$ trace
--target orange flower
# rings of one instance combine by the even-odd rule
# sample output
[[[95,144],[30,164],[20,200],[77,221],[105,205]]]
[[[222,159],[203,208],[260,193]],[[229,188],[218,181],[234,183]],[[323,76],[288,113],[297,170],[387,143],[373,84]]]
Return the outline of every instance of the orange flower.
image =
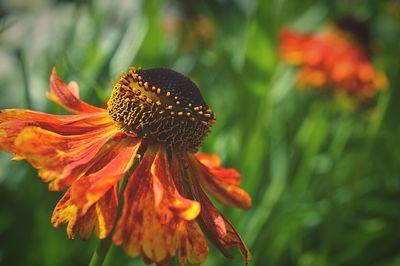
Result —
[[[368,53],[363,44],[356,41],[357,37],[343,30],[345,24],[341,25],[333,26],[320,33],[302,34],[290,29],[284,29],[280,35],[280,54],[284,61],[289,64],[300,67],[297,83],[299,87],[304,88],[304,87],[325,88],[337,91],[342,91],[361,99],[370,99],[375,96],[377,92],[383,89],[387,86],[387,79],[384,73],[374,68],[368,57]],[[355,21],[351,19],[352,26],[354,27]],[[349,21],[345,21],[347,25]]]
[[[241,238],[231,224],[214,206],[205,194],[205,190],[222,202],[245,209],[249,208],[251,199],[247,193],[236,186],[240,183],[240,175],[236,170],[222,168],[218,156],[195,153],[215,121],[215,115],[204,101],[196,85],[183,75],[168,69],[154,69],[144,70],[131,68],[129,74],[123,73],[114,87],[107,109],[97,108],[80,100],[77,82],[65,84],[58,78],[54,69],[51,76],[49,98],[76,115],[54,115],[27,110],[7,109],[0,112],[0,149],[15,153],[15,160],[26,160],[37,169],[42,180],[49,183],[49,189],[56,191],[67,190],[55,208],[51,221],[55,228],[67,223],[67,236],[73,239],[79,231],[81,239],[88,239],[94,229],[98,238],[102,239],[113,233],[114,244],[123,244],[128,255],[132,257],[142,255],[146,261],[166,265],[177,255],[181,266],[188,262],[196,264],[203,262],[209,251],[203,233],[215,244],[226,257],[231,257],[229,246],[238,247],[247,262],[251,257]],[[119,183],[125,175],[129,178],[123,194],[124,200],[122,215],[118,218]]]

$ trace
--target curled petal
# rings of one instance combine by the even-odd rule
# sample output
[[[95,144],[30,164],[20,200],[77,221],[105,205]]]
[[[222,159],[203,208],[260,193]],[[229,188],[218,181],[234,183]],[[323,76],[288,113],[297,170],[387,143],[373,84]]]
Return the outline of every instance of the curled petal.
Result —
[[[113,228],[117,214],[118,204],[117,185],[115,185],[95,204],[87,211],[85,215],[80,216],[78,213],[78,208],[71,199],[70,189],[66,193],[57,205],[53,213],[51,220],[52,225],[57,228],[67,223],[67,234],[70,239],[73,239],[79,231],[81,239],[85,240],[89,238],[94,228],[97,238],[103,239],[107,237],[111,232]]]
[[[199,230],[193,229],[193,219],[199,214],[199,207],[198,203],[188,199],[183,198],[176,189],[171,176],[165,151],[161,149],[157,150],[150,148],[146,153],[142,160],[129,180],[124,193],[124,205],[122,215],[118,223],[113,239],[116,245],[124,244],[125,250],[130,257],[135,257],[142,253],[146,257],[149,262],[155,262],[160,265],[167,262],[179,252],[182,261],[188,260],[194,263],[203,261],[207,255],[208,251],[204,238]],[[194,237],[197,242],[192,244]]]
[[[75,125],[77,122],[81,122],[82,125],[97,125],[111,122],[108,115],[107,110],[103,109],[101,113],[94,113],[74,115],[56,115],[35,111],[24,109],[4,109],[0,111],[0,122],[13,121],[20,121],[45,122],[52,124],[71,124]]]
[[[140,141],[129,138],[125,138],[117,142],[113,142],[99,152],[95,161],[82,177],[81,177],[72,184],[71,191],[71,198],[76,205],[79,206],[80,213],[85,214],[90,207],[101,198],[102,198],[107,191],[119,182],[119,181],[131,167],[135,158],[137,150],[140,145]]]
[[[92,116],[82,115],[66,116],[62,118],[42,113],[25,110],[14,110],[3,110],[0,115],[0,148],[6,151],[16,153],[15,159],[25,159],[37,169],[43,181],[50,182],[49,187],[52,190],[61,190],[66,188],[74,180],[82,174],[89,164],[95,157],[97,153],[117,132],[110,120],[105,119],[102,114],[90,115]]]
[[[93,106],[84,102],[79,99],[79,88],[77,83],[75,82],[70,83],[68,86],[61,80],[58,78],[55,68],[53,68],[52,74],[50,78],[50,92],[48,93],[48,97],[55,102],[59,104],[67,110],[73,113],[89,113],[104,112],[104,109]]]
[[[239,234],[228,220],[215,208],[202,189],[192,169],[186,169],[186,173],[189,179],[190,189],[193,197],[201,203],[202,209],[200,216],[197,220],[202,230],[206,235],[219,249],[227,258],[233,258],[228,248],[233,246],[238,248],[247,262],[251,259],[251,255]]]
[[[187,199],[181,196],[177,189],[172,176],[171,175],[171,171],[166,169],[170,169],[166,153],[162,151],[161,147],[156,156],[154,163],[152,164],[151,171],[154,180],[157,180],[165,190],[165,197],[169,204],[170,210],[183,219],[187,220],[191,220],[195,219],[200,212],[200,204],[195,201]],[[157,194],[155,190],[155,197],[157,197]],[[180,177],[175,179],[182,179]]]
[[[196,154],[196,158],[204,165],[208,168],[212,175],[224,182],[228,184],[235,185],[239,185],[241,181],[241,177],[239,173],[236,169],[230,168],[224,168],[220,165],[222,165],[221,160],[217,155],[213,154],[208,154],[198,153],[200,154]]]
[[[78,135],[98,130],[99,128],[112,127],[113,124],[106,113],[59,116],[28,110],[20,109],[7,109],[3,110],[0,110],[0,123],[1,127],[0,136],[9,135],[14,135],[12,134],[7,134],[7,131],[14,132],[15,136],[26,127],[32,126],[33,127],[37,127],[51,131],[63,135]]]
[[[199,180],[200,184],[208,191],[217,199],[223,203],[239,207],[245,209],[251,208],[251,199],[248,193],[241,189],[235,185],[240,181],[240,177],[236,170],[230,169],[225,169],[221,167],[214,167],[209,162],[210,168],[203,164],[192,154],[188,153],[189,166],[192,170],[191,172],[194,178]]]

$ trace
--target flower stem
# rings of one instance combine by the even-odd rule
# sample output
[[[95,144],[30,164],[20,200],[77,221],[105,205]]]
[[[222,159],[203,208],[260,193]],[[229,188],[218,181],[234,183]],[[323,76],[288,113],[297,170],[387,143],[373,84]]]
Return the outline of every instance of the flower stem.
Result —
[[[89,264],[89,266],[101,266],[103,263],[108,253],[109,249],[111,245],[111,233],[108,237],[100,241],[93,255]]]
[[[28,74],[26,67],[25,57],[22,50],[20,49],[19,48],[16,52],[17,57],[19,61],[21,67],[23,84],[24,84],[25,98],[25,103],[28,109],[32,109],[32,104],[31,97],[29,89]]]

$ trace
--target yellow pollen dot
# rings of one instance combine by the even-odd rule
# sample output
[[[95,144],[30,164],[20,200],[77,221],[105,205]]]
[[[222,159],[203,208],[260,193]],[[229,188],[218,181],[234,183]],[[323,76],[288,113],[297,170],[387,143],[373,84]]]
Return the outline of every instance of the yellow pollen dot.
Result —
[[[157,94],[160,94],[161,92],[161,88],[158,88],[157,90]]]
[[[181,111],[177,113],[179,116],[183,115],[183,111],[182,113]]]
[[[171,94],[168,90],[166,93],[167,98],[168,96],[169,98]]]

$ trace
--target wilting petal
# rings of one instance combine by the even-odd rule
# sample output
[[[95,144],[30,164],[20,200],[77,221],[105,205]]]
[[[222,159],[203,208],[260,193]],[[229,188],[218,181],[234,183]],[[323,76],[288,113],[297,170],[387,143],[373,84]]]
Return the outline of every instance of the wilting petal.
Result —
[[[239,188],[235,185],[240,178],[237,177],[238,173],[230,169],[226,172],[222,167],[214,167],[208,168],[204,165],[192,154],[188,153],[189,166],[192,170],[191,172],[194,178],[198,179],[203,187],[208,191],[217,199],[223,203],[239,207],[245,209],[251,208],[251,199],[248,193],[243,190]],[[232,179],[229,178],[228,174],[234,174]]]
[[[195,263],[202,261],[207,255],[207,247],[200,231],[193,228],[192,221],[186,221],[196,217],[199,212],[199,203],[182,197],[178,192],[173,182],[166,157],[165,151],[149,149],[129,180],[124,193],[124,205],[123,212],[116,229],[113,239],[117,245],[124,243],[125,249],[128,255],[135,257],[143,252],[144,256],[150,261],[160,263],[167,261],[179,251],[184,261],[186,257],[192,262]],[[162,196],[155,195],[163,190]],[[196,243],[192,243],[191,240],[196,240]]]
[[[71,191],[71,197],[75,204],[79,206],[80,213],[85,214],[87,210],[105,194],[108,190],[119,182],[119,181],[131,167],[135,158],[137,150],[141,141],[127,137],[116,142],[115,141],[100,151],[95,163],[86,171],[85,175],[81,177],[72,184]]]
[[[198,202],[184,198],[180,195],[177,189],[172,176],[166,153],[161,148],[158,152],[154,162],[152,165],[151,172],[154,179],[161,184],[165,191],[165,197],[168,204],[169,209],[179,216],[183,219],[188,220],[192,220],[196,218],[200,211],[200,205]],[[157,197],[156,192],[155,190],[155,197]],[[182,179],[180,177],[174,179]]]
[[[61,80],[58,78],[55,68],[53,68],[52,74],[50,78],[50,91],[47,96],[52,100],[59,104],[67,110],[73,113],[89,113],[104,112],[104,109],[93,106],[84,102],[79,99],[79,88],[77,83],[75,82],[70,83],[68,86]]]
[[[86,133],[100,129],[100,128],[113,127],[113,123],[108,116],[106,112],[101,113],[74,115],[69,115],[61,116],[21,109],[6,109],[4,110],[0,110],[0,116],[1,134],[7,136],[7,131],[14,132],[14,134],[8,134],[11,136],[16,135],[26,127],[37,127],[51,131],[63,135],[77,135]]]
[[[231,258],[232,256],[228,248],[234,246],[239,249],[246,261],[251,260],[251,255],[249,251],[240,236],[229,221],[216,209],[203,191],[198,181],[195,173],[193,173],[193,169],[186,169],[186,173],[189,179],[190,189],[194,198],[200,202],[202,207],[202,211],[199,218],[197,220],[203,231],[206,235],[220,250],[226,257]]]
[[[220,165],[222,165],[221,160],[218,156],[214,154],[210,154],[198,153],[197,155],[196,153],[196,158],[204,165],[208,168],[212,175],[224,182],[228,184],[235,185],[239,185],[241,181],[241,177],[239,173],[236,169],[230,168],[224,168]]]
[[[57,205],[53,213],[51,221],[53,226],[57,228],[67,223],[67,234],[72,240],[79,231],[81,239],[88,239],[94,228],[98,238],[103,239],[109,235],[113,228],[117,214],[118,204],[118,198],[117,191],[118,185],[115,185],[95,204],[87,211],[85,215],[79,217],[78,208],[71,198],[69,189]]]
[[[198,224],[193,222],[189,222],[185,224],[187,235],[184,240],[186,242],[181,241],[180,243],[185,243],[185,245],[182,245],[180,249],[180,256],[179,260],[181,265],[185,264],[186,260],[185,256],[189,262],[193,264],[199,264],[203,262],[207,258],[208,252],[208,247],[203,234]]]
[[[103,109],[101,113],[91,113],[75,115],[56,115],[35,111],[24,109],[4,109],[0,111],[0,122],[13,121],[29,121],[39,123],[59,124],[78,125],[94,126],[110,123],[111,121],[108,115],[107,110]]]
[[[92,160],[100,149],[117,131],[111,121],[103,114],[99,114],[64,116],[56,116],[43,113],[26,110],[20,110],[10,109],[8,110],[2,110],[0,114],[0,148],[16,154],[16,158],[28,160],[33,166],[39,170],[39,174],[45,182],[54,181],[49,184],[50,190],[61,190],[66,188],[76,178],[82,173],[87,166],[87,163]]]

